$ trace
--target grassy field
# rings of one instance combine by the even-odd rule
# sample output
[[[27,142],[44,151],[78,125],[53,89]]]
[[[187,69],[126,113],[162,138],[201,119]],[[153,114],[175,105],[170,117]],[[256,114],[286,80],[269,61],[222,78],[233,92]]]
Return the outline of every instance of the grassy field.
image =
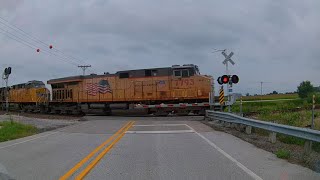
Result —
[[[243,96],[243,100],[247,101],[262,100],[260,99],[264,100],[268,100],[283,99],[295,99],[299,98],[298,95],[299,94],[274,94],[272,95],[265,95],[259,96],[261,95],[255,96]]]
[[[243,113],[258,119],[268,121],[294,126],[300,127],[304,127],[311,124],[312,111],[311,110],[311,103],[308,102],[308,100],[300,99],[293,99],[295,100],[287,101],[263,102],[249,102],[243,103],[242,108]],[[320,129],[320,124],[319,120],[320,114],[319,110],[316,110],[315,117],[316,115],[316,129]],[[238,102],[232,106],[232,112],[240,112],[240,103]]]
[[[11,140],[28,136],[35,134],[38,132],[37,128],[30,125],[25,125],[20,123],[14,122],[10,122],[6,121],[4,122],[0,122],[0,142]]]
[[[292,99],[294,100],[286,101],[270,101],[272,102],[267,101],[257,102],[258,101],[252,102],[243,102],[242,108],[244,113],[254,112],[259,113],[267,113],[277,111],[290,111],[298,109],[307,109],[311,108],[311,104],[306,101],[307,100],[299,99]],[[240,103],[238,100],[232,107],[233,111],[235,112],[239,112],[240,110]]]
[[[312,113],[311,109],[312,107],[312,100],[311,96],[305,99],[300,99],[297,94],[290,94],[286,95],[267,95],[262,97],[263,100],[289,99],[293,100],[280,101],[276,101],[268,102],[269,101],[261,102],[257,102],[254,100],[260,100],[261,96],[244,97],[243,100],[254,101],[256,102],[243,102],[242,108],[242,112],[248,117],[260,120],[273,122],[292,126],[301,127],[305,127],[311,125]],[[291,144],[304,145],[305,140],[289,136],[286,136],[281,134],[277,134],[277,138],[282,142],[287,144]],[[318,108],[315,113],[315,129],[320,130],[320,111]],[[238,100],[232,107],[232,112],[240,112],[240,104]],[[313,148],[315,151],[320,152],[320,143],[314,143]],[[256,132],[262,135],[268,135],[264,130],[257,130]],[[320,93],[315,96],[317,97],[316,104],[319,105],[320,103]],[[279,152],[280,156],[284,152]]]

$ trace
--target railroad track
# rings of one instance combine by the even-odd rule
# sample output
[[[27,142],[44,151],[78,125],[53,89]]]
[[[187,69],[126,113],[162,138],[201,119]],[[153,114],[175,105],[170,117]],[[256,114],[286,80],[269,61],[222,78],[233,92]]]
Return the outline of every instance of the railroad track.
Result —
[[[52,119],[70,119],[79,118],[83,117],[87,115],[92,116],[114,116],[133,117],[167,117],[186,116],[202,116],[204,115],[199,115],[191,113],[190,113],[187,115],[168,114],[167,116],[149,114],[138,112],[131,113],[125,110],[121,111],[118,110],[113,113],[108,115],[104,114],[98,114],[100,113],[93,114],[89,113],[89,114],[78,115],[70,114],[55,114],[51,113],[31,112],[24,112],[20,110],[11,110],[10,109],[9,114],[15,115],[19,115],[24,116],[37,118]],[[8,112],[4,111],[0,111],[0,115],[6,114]]]

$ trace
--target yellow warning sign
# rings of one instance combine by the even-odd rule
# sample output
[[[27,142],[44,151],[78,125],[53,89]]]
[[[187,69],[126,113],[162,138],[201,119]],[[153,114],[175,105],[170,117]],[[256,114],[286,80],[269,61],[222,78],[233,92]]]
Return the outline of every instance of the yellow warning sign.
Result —
[[[223,86],[222,86],[219,92],[219,103],[222,105],[224,105],[224,93]]]

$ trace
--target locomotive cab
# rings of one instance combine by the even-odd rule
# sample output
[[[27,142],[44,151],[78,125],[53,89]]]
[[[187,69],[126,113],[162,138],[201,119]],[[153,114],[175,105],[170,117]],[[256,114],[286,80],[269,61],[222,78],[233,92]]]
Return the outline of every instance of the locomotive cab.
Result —
[[[173,72],[173,77],[178,78],[183,78],[192,76],[196,75],[200,75],[199,69],[197,65],[190,64],[186,64],[182,66],[178,65],[174,65],[172,66]]]

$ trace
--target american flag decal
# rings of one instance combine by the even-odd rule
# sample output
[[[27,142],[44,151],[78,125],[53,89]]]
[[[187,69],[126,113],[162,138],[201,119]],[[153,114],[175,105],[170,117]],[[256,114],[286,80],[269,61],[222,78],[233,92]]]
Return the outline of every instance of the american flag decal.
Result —
[[[111,87],[108,81],[109,80],[100,80],[99,83],[87,83],[86,90],[88,93],[88,95],[96,96],[99,93],[103,94],[108,93],[112,93]]]

